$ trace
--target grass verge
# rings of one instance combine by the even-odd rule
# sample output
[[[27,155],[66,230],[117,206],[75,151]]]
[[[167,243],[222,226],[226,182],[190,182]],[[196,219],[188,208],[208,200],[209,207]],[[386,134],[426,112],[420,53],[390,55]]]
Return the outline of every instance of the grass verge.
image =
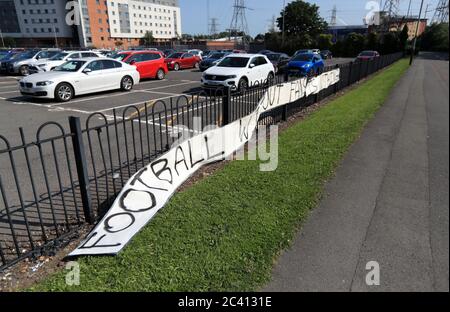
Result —
[[[331,102],[306,119],[281,133],[279,139],[279,167],[274,173],[259,172],[259,163],[254,161],[236,161],[229,164],[222,170],[175,196],[167,207],[133,239],[130,245],[116,257],[87,257],[79,259],[81,271],[80,286],[71,287],[66,285],[64,270],[31,288],[40,291],[253,291],[270,280],[273,261],[283,248],[288,247],[299,225],[316,205],[320,197],[324,182],[332,176],[334,170],[350,146],[358,137],[364,126],[385,101],[394,85],[408,68],[407,60],[401,60],[355,89]]]

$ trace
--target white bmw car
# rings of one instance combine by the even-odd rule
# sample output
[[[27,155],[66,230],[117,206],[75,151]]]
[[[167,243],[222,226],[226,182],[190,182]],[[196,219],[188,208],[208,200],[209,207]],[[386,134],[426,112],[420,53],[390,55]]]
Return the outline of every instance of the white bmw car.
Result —
[[[202,86],[206,88],[219,87],[229,87],[234,91],[245,91],[248,87],[253,85],[258,82],[260,83],[275,78],[275,69],[273,65],[266,56],[257,54],[231,54],[222,59],[218,64],[205,71],[202,77],[201,82]]]
[[[83,59],[71,60],[54,69],[53,71],[31,75],[20,80],[20,91],[22,95],[48,99],[55,99],[62,102],[70,101],[74,96],[105,91],[119,89],[126,91],[132,90],[133,86],[140,82],[140,76],[135,67],[112,59],[100,58]]]
[[[89,58],[104,57],[99,53],[92,51],[62,51],[52,57],[48,59],[43,61],[39,61],[29,66],[29,73],[31,74],[50,71],[70,60],[85,58]]]

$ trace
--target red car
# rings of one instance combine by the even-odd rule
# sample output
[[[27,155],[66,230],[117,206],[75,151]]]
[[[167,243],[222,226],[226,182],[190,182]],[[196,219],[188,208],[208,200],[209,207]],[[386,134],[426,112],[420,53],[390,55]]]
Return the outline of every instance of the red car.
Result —
[[[114,58],[120,61],[127,63],[131,65],[135,65],[140,75],[140,79],[150,78],[154,78],[160,80],[164,79],[167,73],[168,73],[168,69],[163,56],[161,52],[157,51],[130,51],[126,52],[122,52],[116,55]]]
[[[381,56],[380,55],[377,51],[363,51],[358,55],[357,60],[373,60]]]
[[[194,55],[189,53],[179,52],[171,54],[167,57],[165,61],[169,69],[177,71],[181,69],[194,68],[198,68],[201,61],[200,57]]]

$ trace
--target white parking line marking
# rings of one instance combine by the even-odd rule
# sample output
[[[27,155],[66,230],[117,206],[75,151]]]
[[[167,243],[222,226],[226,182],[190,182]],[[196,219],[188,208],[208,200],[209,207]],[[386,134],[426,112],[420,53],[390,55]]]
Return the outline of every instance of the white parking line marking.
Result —
[[[189,81],[191,82],[186,82],[178,84],[173,84],[169,86],[164,86],[155,88],[147,89],[146,90],[146,91],[157,90],[169,88],[179,86],[191,84],[198,83],[199,85],[199,82],[197,81],[193,82],[195,81]]]
[[[19,86],[16,85],[12,85],[8,86],[0,86],[0,89],[17,88]]]
[[[135,103],[122,105],[105,109],[96,111],[97,112],[102,112],[111,111],[109,110],[124,108],[129,106],[133,106],[137,105],[144,104],[149,101],[140,101]],[[151,101],[155,101],[155,102],[166,99],[173,97],[174,96],[169,96],[165,97],[156,99],[152,99]]]
[[[11,93],[21,93],[18,91],[4,91],[0,92],[0,94]]]
[[[101,99],[113,97],[123,96],[136,93],[140,91],[131,91],[131,92],[111,94],[109,94],[101,96],[90,97],[82,99],[69,101],[70,102],[52,104],[52,106],[58,106],[71,104],[76,103],[84,102],[88,101]]]

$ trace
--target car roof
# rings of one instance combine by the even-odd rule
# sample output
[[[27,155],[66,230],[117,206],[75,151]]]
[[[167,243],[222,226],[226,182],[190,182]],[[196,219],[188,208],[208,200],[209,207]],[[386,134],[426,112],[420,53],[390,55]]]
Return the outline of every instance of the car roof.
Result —
[[[297,55],[297,56],[301,55],[305,55],[311,57],[318,56],[316,54],[312,53],[300,53],[298,54]]]
[[[228,57],[249,57],[247,58],[256,57],[266,57],[265,55],[261,54],[249,54],[237,53],[233,53],[228,55],[226,56]]]
[[[118,62],[117,61],[117,60],[111,58],[99,57],[90,57],[88,58],[81,58],[71,60],[73,61],[81,61],[88,62],[96,60],[109,60]]]

